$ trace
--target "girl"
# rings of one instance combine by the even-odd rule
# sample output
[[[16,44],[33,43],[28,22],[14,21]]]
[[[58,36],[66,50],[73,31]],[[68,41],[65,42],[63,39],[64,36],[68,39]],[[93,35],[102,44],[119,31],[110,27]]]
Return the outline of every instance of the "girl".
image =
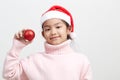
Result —
[[[88,59],[85,55],[75,52],[70,46],[71,41],[72,43],[73,36],[70,35],[73,34],[74,30],[73,31],[74,28],[73,19],[70,13],[64,8],[60,6],[56,5],[54,5],[44,13],[41,17],[41,24],[43,31],[42,29],[42,34],[46,41],[45,42],[45,51],[36,53],[24,59],[19,59],[19,55],[21,50],[26,46],[32,42],[33,41],[28,41],[24,39],[22,33],[23,35],[24,30],[15,34],[14,39],[13,45],[6,57],[4,67],[3,73],[3,77],[8,80],[92,80],[91,67]]]

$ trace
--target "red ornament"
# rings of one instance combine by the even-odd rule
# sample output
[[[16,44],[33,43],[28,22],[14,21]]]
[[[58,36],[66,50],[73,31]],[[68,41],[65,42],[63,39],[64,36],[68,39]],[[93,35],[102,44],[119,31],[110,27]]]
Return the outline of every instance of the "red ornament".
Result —
[[[25,30],[23,34],[24,38],[25,39],[29,41],[32,41],[33,40],[35,36],[35,32],[31,29],[26,29],[28,30]]]

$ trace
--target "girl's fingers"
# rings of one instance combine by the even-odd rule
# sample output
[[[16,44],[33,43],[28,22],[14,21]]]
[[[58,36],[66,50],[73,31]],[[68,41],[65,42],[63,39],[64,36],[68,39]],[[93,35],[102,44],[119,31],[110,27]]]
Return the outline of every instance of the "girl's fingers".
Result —
[[[24,32],[20,31],[19,31],[18,35],[19,33],[19,38],[23,38],[23,33]]]
[[[24,39],[24,35],[23,37],[24,31],[27,29],[22,29],[24,30],[18,31],[19,32],[15,33],[14,38],[27,45],[31,43],[33,41],[31,41]]]
[[[20,31],[15,34],[15,38],[19,39],[23,39],[23,31]]]
[[[19,34],[17,33],[15,33],[15,38],[19,39]]]

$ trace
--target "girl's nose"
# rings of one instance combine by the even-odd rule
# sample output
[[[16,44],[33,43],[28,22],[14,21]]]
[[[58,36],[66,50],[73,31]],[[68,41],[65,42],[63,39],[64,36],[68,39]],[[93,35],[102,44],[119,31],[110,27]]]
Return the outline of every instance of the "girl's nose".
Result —
[[[57,31],[54,27],[51,31],[52,36],[53,35],[57,33]]]

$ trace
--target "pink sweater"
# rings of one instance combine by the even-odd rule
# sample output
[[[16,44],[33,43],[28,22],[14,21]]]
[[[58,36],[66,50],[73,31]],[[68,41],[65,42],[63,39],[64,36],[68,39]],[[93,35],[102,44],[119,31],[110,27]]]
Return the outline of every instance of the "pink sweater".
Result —
[[[11,49],[8,53],[6,57],[3,72],[3,77],[8,80],[92,80],[92,76],[90,63],[89,62],[86,56],[82,54],[74,52],[70,46],[71,45],[69,45],[71,41],[69,40],[59,45],[52,45],[45,43],[45,52],[40,52],[33,54],[30,56],[24,59],[19,59],[19,57],[20,51],[27,45],[25,45],[20,42],[16,40],[15,39],[13,45]]]

